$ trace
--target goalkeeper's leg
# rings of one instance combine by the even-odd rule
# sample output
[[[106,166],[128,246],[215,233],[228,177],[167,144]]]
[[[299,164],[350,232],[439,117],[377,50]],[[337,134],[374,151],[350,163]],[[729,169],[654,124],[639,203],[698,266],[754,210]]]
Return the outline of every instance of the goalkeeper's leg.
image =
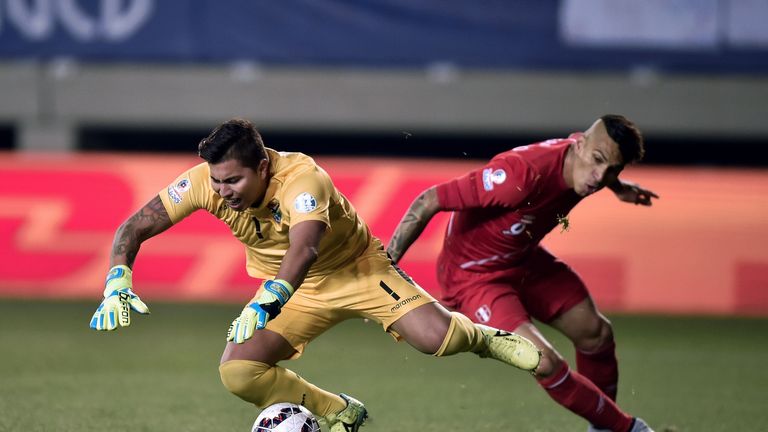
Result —
[[[442,306],[436,303],[431,303],[412,310],[393,324],[392,328],[412,345],[423,352],[432,353],[436,356],[447,356],[462,352],[472,352],[484,357],[493,358],[524,370],[535,370],[540,360],[540,351],[527,339],[518,335],[474,323],[465,316],[456,312],[449,312]]]
[[[322,389],[303,379],[292,371],[275,365],[280,360],[296,356],[296,351],[289,342],[278,333],[268,330],[257,330],[251,339],[242,344],[228,343],[219,368],[222,383],[228,390],[242,399],[252,403],[259,407],[265,407],[278,402],[289,402],[302,405],[319,417],[325,420],[332,432],[349,430],[357,431],[367,417],[367,411],[362,403],[346,395],[337,395]]]
[[[281,334],[270,330],[259,330],[254,333],[253,337],[242,344],[228,343],[221,360],[219,371],[224,386],[235,395],[262,408],[278,402],[290,402],[306,406],[309,410],[318,415],[325,415],[332,412],[338,412],[345,408],[346,402],[339,396],[321,389],[306,381],[290,370],[277,366],[276,362],[296,356],[296,350]]]
[[[290,402],[304,406],[316,415],[324,419],[332,431],[357,430],[367,418],[367,411],[362,403],[347,395],[336,395],[319,388],[303,379],[288,369],[255,361],[241,360],[230,360],[221,364],[219,369],[222,381],[227,389],[244,400],[263,407],[279,402]]]
[[[321,389],[301,378],[294,372],[279,366],[272,366],[262,362],[246,360],[230,360],[221,364],[219,368],[221,378],[224,385],[228,390],[242,399],[261,407],[265,407],[278,402],[289,402],[306,406],[311,412],[322,416],[340,411],[345,408],[346,402],[339,396]]]

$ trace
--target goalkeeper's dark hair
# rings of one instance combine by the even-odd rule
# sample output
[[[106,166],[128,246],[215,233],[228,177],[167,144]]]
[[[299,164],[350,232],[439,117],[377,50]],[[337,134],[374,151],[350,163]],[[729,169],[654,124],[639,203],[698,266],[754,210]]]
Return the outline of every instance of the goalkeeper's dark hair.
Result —
[[[612,114],[607,114],[600,117],[605,127],[610,138],[618,144],[624,165],[641,161],[645,153],[644,144],[644,140],[642,134],[635,124],[623,116]]]
[[[230,160],[237,160],[244,166],[256,170],[261,160],[268,159],[262,138],[251,122],[240,118],[236,118],[227,121],[218,126],[205,138],[198,143],[198,155],[209,163],[214,164]]]

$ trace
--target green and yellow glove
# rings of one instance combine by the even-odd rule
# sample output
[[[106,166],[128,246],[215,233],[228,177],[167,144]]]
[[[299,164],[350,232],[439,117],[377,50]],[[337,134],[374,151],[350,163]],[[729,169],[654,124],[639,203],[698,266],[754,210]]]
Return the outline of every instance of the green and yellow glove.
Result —
[[[269,319],[273,319],[279,314],[281,309],[294,293],[294,288],[285,280],[277,279],[265,281],[251,302],[244,308],[239,317],[232,322],[227,335],[227,341],[233,341],[239,345],[252,337],[255,329],[263,329],[266,325]]]
[[[128,266],[122,265],[118,265],[111,268],[107,276],[104,293],[104,299],[93,315],[90,322],[90,328],[97,330],[105,330],[110,331],[116,329],[118,325],[125,327],[130,325],[130,311],[133,310],[142,314],[148,314],[149,310],[147,306],[137,295],[132,292],[132,271]]]

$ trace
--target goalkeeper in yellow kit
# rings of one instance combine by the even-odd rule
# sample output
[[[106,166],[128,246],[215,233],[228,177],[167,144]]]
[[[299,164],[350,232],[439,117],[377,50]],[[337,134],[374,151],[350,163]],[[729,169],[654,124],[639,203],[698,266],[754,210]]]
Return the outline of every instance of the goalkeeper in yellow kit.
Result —
[[[142,242],[164,231],[196,210],[206,210],[228,225],[234,236],[245,245],[248,275],[266,280],[230,326],[219,369],[223,385],[237,396],[262,408],[281,401],[304,405],[328,424],[332,431],[357,431],[368,415],[363,403],[345,394],[336,395],[315,386],[277,363],[300,356],[308,342],[343,320],[356,317],[373,319],[396,338],[405,340],[417,350],[440,357],[468,351],[532,371],[539,365],[540,353],[526,338],[473,323],[461,314],[449,312],[391,262],[378,238],[374,237],[348,200],[336,189],[327,173],[305,154],[274,151],[264,147],[261,137],[250,122],[236,118],[220,125],[198,144],[199,155],[206,161],[186,171],[120,226],[115,236],[103,300],[90,321],[91,329],[108,330],[130,325],[130,312],[148,313],[148,308],[132,290],[131,269]]]

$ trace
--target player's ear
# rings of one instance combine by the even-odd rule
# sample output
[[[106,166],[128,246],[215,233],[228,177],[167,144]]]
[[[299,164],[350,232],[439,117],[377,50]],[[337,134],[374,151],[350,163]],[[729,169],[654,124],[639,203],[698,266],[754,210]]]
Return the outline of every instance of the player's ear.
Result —
[[[586,133],[577,138],[575,143],[574,144],[574,149],[578,152],[582,151],[586,144],[587,137]]]
[[[265,158],[260,161],[257,169],[257,173],[259,177],[263,180],[266,180],[268,176],[269,172],[269,163],[268,159]]]

